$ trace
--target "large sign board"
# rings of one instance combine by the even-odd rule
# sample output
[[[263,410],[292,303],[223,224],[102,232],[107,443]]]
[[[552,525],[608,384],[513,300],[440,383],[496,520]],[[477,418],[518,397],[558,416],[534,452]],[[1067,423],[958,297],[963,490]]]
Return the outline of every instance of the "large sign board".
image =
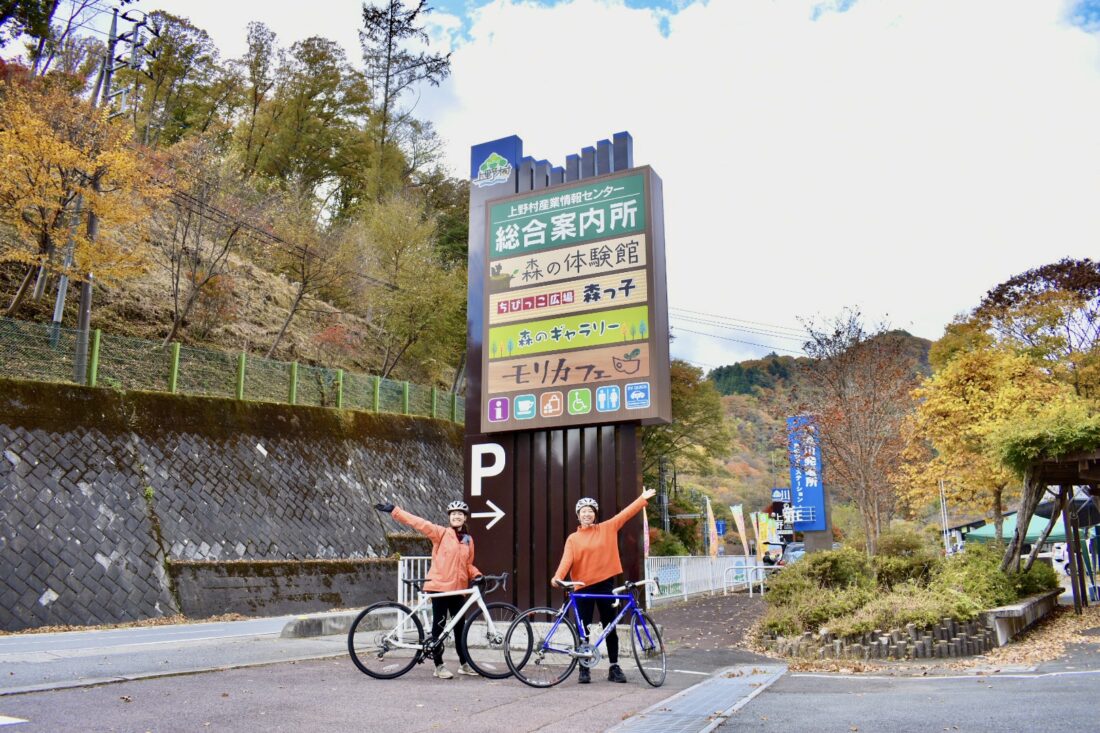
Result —
[[[791,479],[790,500],[794,529],[801,532],[826,530],[828,526],[826,521],[824,488],[821,480],[822,464],[818,427],[812,417],[806,416],[787,417],[788,447]]]
[[[484,268],[481,433],[642,421],[647,424],[671,420],[668,387],[668,335],[660,325],[667,324],[659,178],[647,166],[487,202]],[[492,185],[494,170],[478,170],[486,185]],[[502,169],[507,163],[502,159],[484,165]]]

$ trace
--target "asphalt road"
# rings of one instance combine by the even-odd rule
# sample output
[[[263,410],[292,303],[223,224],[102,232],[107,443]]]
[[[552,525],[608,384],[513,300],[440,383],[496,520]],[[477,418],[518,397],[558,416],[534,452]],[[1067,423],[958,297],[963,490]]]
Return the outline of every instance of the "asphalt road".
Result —
[[[1041,674],[908,678],[788,674],[731,717],[719,730],[789,733],[793,731],[813,731],[817,733],[887,733],[926,733],[930,731],[962,731],[966,733],[1004,733],[1012,731],[1035,733],[1100,730],[1100,718],[1095,705],[1100,696],[1100,670],[1052,672]]]

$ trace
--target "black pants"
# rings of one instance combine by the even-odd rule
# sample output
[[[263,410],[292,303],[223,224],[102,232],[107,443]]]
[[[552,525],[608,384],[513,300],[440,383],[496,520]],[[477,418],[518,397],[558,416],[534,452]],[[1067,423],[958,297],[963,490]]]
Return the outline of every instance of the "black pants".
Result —
[[[432,627],[432,639],[441,639],[448,615],[455,616],[467,600],[469,596],[446,596],[432,599],[433,622]],[[461,664],[467,664],[467,656],[462,641],[465,617],[458,620],[453,629],[457,654]],[[444,644],[440,643],[433,652],[434,663],[438,666],[443,662]]]
[[[576,598],[576,606],[585,627],[586,636],[588,632],[587,627],[594,621],[594,610],[599,609],[601,623],[606,627],[613,623],[618,611],[612,606],[613,601],[608,599],[594,599]],[[608,659],[611,664],[617,663],[618,657],[619,641],[616,628],[612,625],[610,631],[606,637],[606,644]],[[578,592],[582,594],[611,594],[613,587],[612,579],[610,578],[595,584],[582,587]]]

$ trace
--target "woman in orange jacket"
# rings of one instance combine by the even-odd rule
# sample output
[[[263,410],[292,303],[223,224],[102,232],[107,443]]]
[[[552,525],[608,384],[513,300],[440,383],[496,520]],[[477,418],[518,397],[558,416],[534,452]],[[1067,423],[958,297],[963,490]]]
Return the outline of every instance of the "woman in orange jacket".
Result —
[[[613,577],[623,572],[616,535],[624,524],[647,505],[648,500],[656,494],[655,490],[645,488],[639,498],[605,522],[596,522],[599,506],[594,498],[581,498],[574,507],[581,526],[567,538],[562,559],[552,581],[557,587],[568,572],[573,581],[583,583],[583,587],[577,589],[583,593],[610,594],[613,587]],[[608,625],[615,619],[616,612],[610,599],[579,599],[575,602],[585,628],[593,622],[595,608],[599,608],[601,624]],[[624,683],[628,681],[617,663],[619,642],[616,629],[612,628],[605,639],[610,665],[608,676],[609,681]],[[582,665],[578,682],[590,683],[590,670]]]
[[[418,531],[432,541],[432,559],[423,590],[429,594],[468,589],[472,581],[477,581],[483,575],[474,565],[474,544],[466,525],[470,512],[468,505],[462,501],[453,501],[447,507],[449,527],[434,524],[389,503],[374,505],[377,510],[389,513],[398,521]],[[432,599],[433,622],[432,627],[432,639],[441,639],[447,616],[457,614],[467,600],[465,596],[455,595]],[[434,649],[435,677],[448,680],[454,676],[443,664],[443,645],[441,641]],[[458,674],[478,675],[469,665],[466,651],[460,642],[456,641],[456,649],[460,663]],[[464,620],[460,618],[454,628],[455,639],[462,640]]]

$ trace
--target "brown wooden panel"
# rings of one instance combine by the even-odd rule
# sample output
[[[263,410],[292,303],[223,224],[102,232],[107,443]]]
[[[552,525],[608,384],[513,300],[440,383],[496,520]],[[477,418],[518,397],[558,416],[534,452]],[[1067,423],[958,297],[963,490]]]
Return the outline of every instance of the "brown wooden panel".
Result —
[[[534,605],[532,591],[533,564],[531,536],[533,523],[537,520],[533,508],[532,476],[533,472],[532,459],[532,433],[517,433],[515,443],[515,530],[513,536],[513,544],[515,556],[515,604],[523,609]]]
[[[555,559],[547,552],[550,523],[549,505],[552,500],[548,486],[548,455],[549,435],[548,431],[539,431],[532,434],[532,531],[530,542],[532,549],[531,605],[542,605],[549,600],[547,591]]]
[[[568,521],[572,519],[572,510],[566,511],[564,498],[565,472],[565,431],[561,430],[549,431],[548,487],[547,500],[550,515],[548,553],[547,562],[551,576],[563,553],[565,538],[573,529]],[[550,595],[543,595],[552,606],[560,603],[562,596],[561,592],[554,590]],[[536,589],[536,595],[540,592],[545,594],[550,591],[549,586],[541,589]]]

